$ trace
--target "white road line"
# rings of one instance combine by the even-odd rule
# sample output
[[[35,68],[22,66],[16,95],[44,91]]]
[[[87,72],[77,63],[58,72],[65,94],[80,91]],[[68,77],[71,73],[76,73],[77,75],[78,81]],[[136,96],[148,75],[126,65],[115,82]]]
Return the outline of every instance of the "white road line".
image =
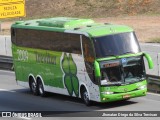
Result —
[[[11,92],[17,92],[15,91],[4,89],[0,89],[0,91],[4,91]]]

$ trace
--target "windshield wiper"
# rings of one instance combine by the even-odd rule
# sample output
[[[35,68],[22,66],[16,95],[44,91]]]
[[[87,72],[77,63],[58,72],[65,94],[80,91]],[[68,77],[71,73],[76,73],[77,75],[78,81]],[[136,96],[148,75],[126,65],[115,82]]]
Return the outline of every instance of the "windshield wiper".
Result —
[[[113,85],[117,86],[121,86],[123,84],[119,83],[110,83]]]
[[[125,82],[130,84],[135,83],[141,81],[143,81],[144,78],[136,77],[134,78],[137,80],[133,80],[129,82]]]
[[[119,83],[114,83],[116,82],[112,83],[104,84],[107,86],[121,86],[123,84]]]
[[[146,78],[142,77],[142,78],[139,77],[136,78],[140,81],[142,81]]]
[[[119,86],[123,85],[120,83],[115,83],[114,85]]]

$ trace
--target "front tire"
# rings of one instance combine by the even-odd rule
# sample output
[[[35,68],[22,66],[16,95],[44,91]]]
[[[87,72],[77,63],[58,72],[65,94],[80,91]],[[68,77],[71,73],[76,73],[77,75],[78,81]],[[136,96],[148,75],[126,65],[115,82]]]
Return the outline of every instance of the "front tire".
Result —
[[[81,96],[82,96],[82,100],[83,100],[86,106],[90,106],[91,105],[91,101],[89,99],[89,95],[86,89],[83,89]]]

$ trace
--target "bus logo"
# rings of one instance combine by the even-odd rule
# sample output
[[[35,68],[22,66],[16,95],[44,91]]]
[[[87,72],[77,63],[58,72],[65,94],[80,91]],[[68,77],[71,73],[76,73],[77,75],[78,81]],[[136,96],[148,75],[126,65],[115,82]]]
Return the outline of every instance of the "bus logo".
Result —
[[[122,59],[122,63],[126,63],[127,62],[126,58],[122,58],[121,61]]]
[[[66,53],[64,53],[64,56],[62,62],[62,68],[65,74],[64,79],[64,83],[67,89],[70,96],[74,95],[73,94],[73,91],[78,98],[79,95],[79,83],[78,79],[76,75],[77,75],[77,67],[73,59],[71,54],[68,55],[68,57]]]

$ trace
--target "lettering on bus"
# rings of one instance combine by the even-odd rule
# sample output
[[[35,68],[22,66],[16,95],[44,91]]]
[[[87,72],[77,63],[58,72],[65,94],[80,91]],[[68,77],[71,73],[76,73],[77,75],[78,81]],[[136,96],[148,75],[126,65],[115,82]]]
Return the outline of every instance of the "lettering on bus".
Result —
[[[103,67],[109,68],[110,67],[114,67],[119,66],[119,63],[106,63],[108,64],[104,64]]]
[[[28,51],[24,50],[19,50],[18,48],[17,52],[18,56],[18,60],[21,61],[27,61],[28,59]]]
[[[36,53],[36,62],[41,63],[53,64],[56,65],[56,56],[52,56],[48,53],[44,54],[38,53],[36,51],[35,55]]]

